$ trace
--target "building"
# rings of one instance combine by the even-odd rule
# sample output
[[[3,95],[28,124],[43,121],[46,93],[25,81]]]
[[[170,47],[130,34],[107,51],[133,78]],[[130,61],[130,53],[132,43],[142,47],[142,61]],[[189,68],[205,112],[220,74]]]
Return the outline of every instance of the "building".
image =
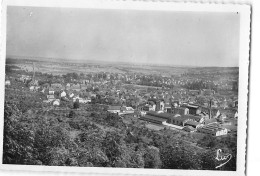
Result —
[[[50,88],[49,91],[49,95],[54,95],[54,91],[55,92],[53,88]]]
[[[218,136],[227,135],[228,130],[225,128],[220,127],[218,123],[210,123],[210,124],[202,126],[201,127],[197,129],[197,131],[202,133],[214,136]]]
[[[196,130],[196,128],[194,128],[191,126],[186,126],[182,129],[185,131],[190,132],[195,132]]]
[[[234,115],[234,118],[237,119],[238,119],[238,111],[236,111]]]
[[[153,102],[155,105],[155,111],[164,111],[164,108],[165,104],[163,100],[154,98],[150,98],[152,99],[148,99],[148,102]]]
[[[69,95],[70,98],[73,98],[74,96],[73,92],[72,94],[71,92]]]
[[[55,106],[59,106],[60,105],[60,101],[61,100],[57,99],[53,101],[53,105]]]
[[[181,106],[189,109],[189,114],[194,115],[200,114],[201,113],[201,109],[200,106],[192,104],[188,104]]]
[[[109,106],[107,111],[113,113],[117,113],[118,114],[126,111],[126,107],[124,106]]]
[[[67,92],[63,91],[62,90],[61,97],[66,97],[66,93]]]
[[[152,112],[147,112],[145,116],[140,118],[140,119],[155,123],[175,127],[182,129],[186,124],[187,123],[191,125],[189,126],[193,126],[197,128],[200,124],[204,122],[204,119],[198,116],[189,115],[185,115],[181,116],[180,115],[174,116],[173,114],[165,113],[159,113],[151,111]],[[193,123],[189,121],[193,121],[198,123]]]
[[[54,95],[47,95],[47,98],[49,102],[56,100],[55,99]]]
[[[203,106],[201,108],[201,112],[203,112],[209,115],[210,117],[208,118],[217,118],[220,114],[220,113],[219,109],[215,108],[211,108]]]
[[[189,95],[195,96],[200,94],[200,90],[189,90],[188,94],[189,92]]]
[[[191,120],[188,120],[185,124],[184,126],[192,127],[192,128],[196,129],[202,125],[199,123],[199,122]]]
[[[162,125],[162,124],[166,123],[167,120],[163,118],[155,117],[157,116],[148,115],[146,114],[145,116],[141,116],[140,119],[141,120],[142,120],[158,124]]]
[[[156,109],[156,105],[153,103],[149,103],[151,104],[147,104],[141,109],[144,111],[155,111]]]
[[[79,103],[90,103],[91,101],[91,99],[88,99],[82,98],[78,96],[77,96],[73,98],[73,102],[76,102],[78,100]]]
[[[53,83],[52,85],[51,83],[51,88],[56,89],[61,89],[63,86],[61,84],[57,83]]]
[[[30,86],[29,89],[30,91],[34,91],[35,90],[35,86]]]
[[[6,80],[5,83],[6,86],[10,86],[11,84],[10,80]]]
[[[198,124],[196,122],[196,125],[200,124],[201,124],[205,121],[204,120],[203,118],[199,116],[187,115],[183,115],[181,116],[170,116],[172,117],[168,118],[167,123],[172,124],[179,126],[185,126],[187,122],[191,121],[198,122]]]
[[[202,95],[207,96],[211,96],[215,94],[215,91],[210,89],[202,89],[201,92]]]
[[[70,88],[70,90],[79,91],[81,90],[81,88],[79,84],[74,84],[76,85],[71,85]]]
[[[189,109],[184,107],[177,107],[175,108],[167,109],[167,113],[177,114],[181,115],[185,115],[189,114]]]

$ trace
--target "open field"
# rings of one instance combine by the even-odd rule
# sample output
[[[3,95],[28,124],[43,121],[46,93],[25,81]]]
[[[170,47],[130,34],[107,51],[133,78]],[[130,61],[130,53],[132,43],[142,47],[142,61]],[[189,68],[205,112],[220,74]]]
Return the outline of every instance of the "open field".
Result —
[[[206,73],[210,72],[211,74],[220,73],[224,73],[231,74],[239,72],[237,67],[224,68],[226,67],[188,67],[176,66],[154,65],[144,64],[122,63],[105,62],[95,61],[73,61],[75,62],[64,60],[55,59],[47,60],[42,58],[22,59],[7,58],[6,64],[10,65],[14,65],[19,67],[24,70],[31,71],[33,70],[33,62],[35,65],[35,71],[45,73],[52,73],[53,75],[57,75],[75,72],[76,73],[97,73],[101,72],[116,73],[137,73],[155,75],[170,76],[172,75],[179,76],[184,73],[189,74],[197,74]]]

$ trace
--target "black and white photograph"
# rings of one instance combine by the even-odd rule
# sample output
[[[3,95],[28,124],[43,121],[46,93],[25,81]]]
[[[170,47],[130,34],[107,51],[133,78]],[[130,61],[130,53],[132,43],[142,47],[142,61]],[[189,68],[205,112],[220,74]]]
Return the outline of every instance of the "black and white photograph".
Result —
[[[76,3],[65,1],[4,1],[2,14],[1,43],[1,115],[1,168],[12,170],[54,171],[96,173],[121,173],[167,175],[244,175],[245,167],[247,128],[249,50],[250,24],[250,6],[239,4],[205,4],[143,1],[91,1]]]

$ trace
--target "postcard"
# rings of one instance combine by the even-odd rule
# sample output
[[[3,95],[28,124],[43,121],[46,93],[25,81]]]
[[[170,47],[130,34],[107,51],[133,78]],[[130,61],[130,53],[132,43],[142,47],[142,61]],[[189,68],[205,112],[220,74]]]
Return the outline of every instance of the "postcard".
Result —
[[[5,170],[36,171],[41,172],[45,171],[75,173],[126,175],[212,175],[245,176],[246,156],[248,94],[250,39],[250,19],[251,9],[250,5],[224,3],[220,4],[160,1],[129,1],[97,0],[83,1],[55,0],[51,1],[13,0],[3,0],[1,18],[1,98],[0,145],[1,163],[0,168]]]

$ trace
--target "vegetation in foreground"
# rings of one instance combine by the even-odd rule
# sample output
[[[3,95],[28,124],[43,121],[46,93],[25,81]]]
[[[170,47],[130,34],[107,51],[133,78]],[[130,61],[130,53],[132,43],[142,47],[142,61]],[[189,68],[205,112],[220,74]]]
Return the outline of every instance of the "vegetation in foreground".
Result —
[[[228,137],[220,139],[207,136],[198,141],[198,145],[206,149],[201,150],[197,147],[191,146],[184,143],[176,137],[174,132],[170,130],[162,130],[158,132],[148,130],[141,121],[136,121],[129,124],[124,122],[118,115],[112,114],[106,111],[104,107],[96,105],[91,105],[84,111],[71,110],[70,112],[58,113],[54,111],[27,110],[25,106],[21,106],[16,102],[5,101],[4,124],[4,143],[3,164],[16,164],[37,165],[60,166],[102,167],[152,168],[173,169],[199,169],[214,170],[217,164],[216,155],[216,149],[221,148],[233,154],[232,159],[224,166],[218,169],[225,170],[236,170],[236,138]]]

